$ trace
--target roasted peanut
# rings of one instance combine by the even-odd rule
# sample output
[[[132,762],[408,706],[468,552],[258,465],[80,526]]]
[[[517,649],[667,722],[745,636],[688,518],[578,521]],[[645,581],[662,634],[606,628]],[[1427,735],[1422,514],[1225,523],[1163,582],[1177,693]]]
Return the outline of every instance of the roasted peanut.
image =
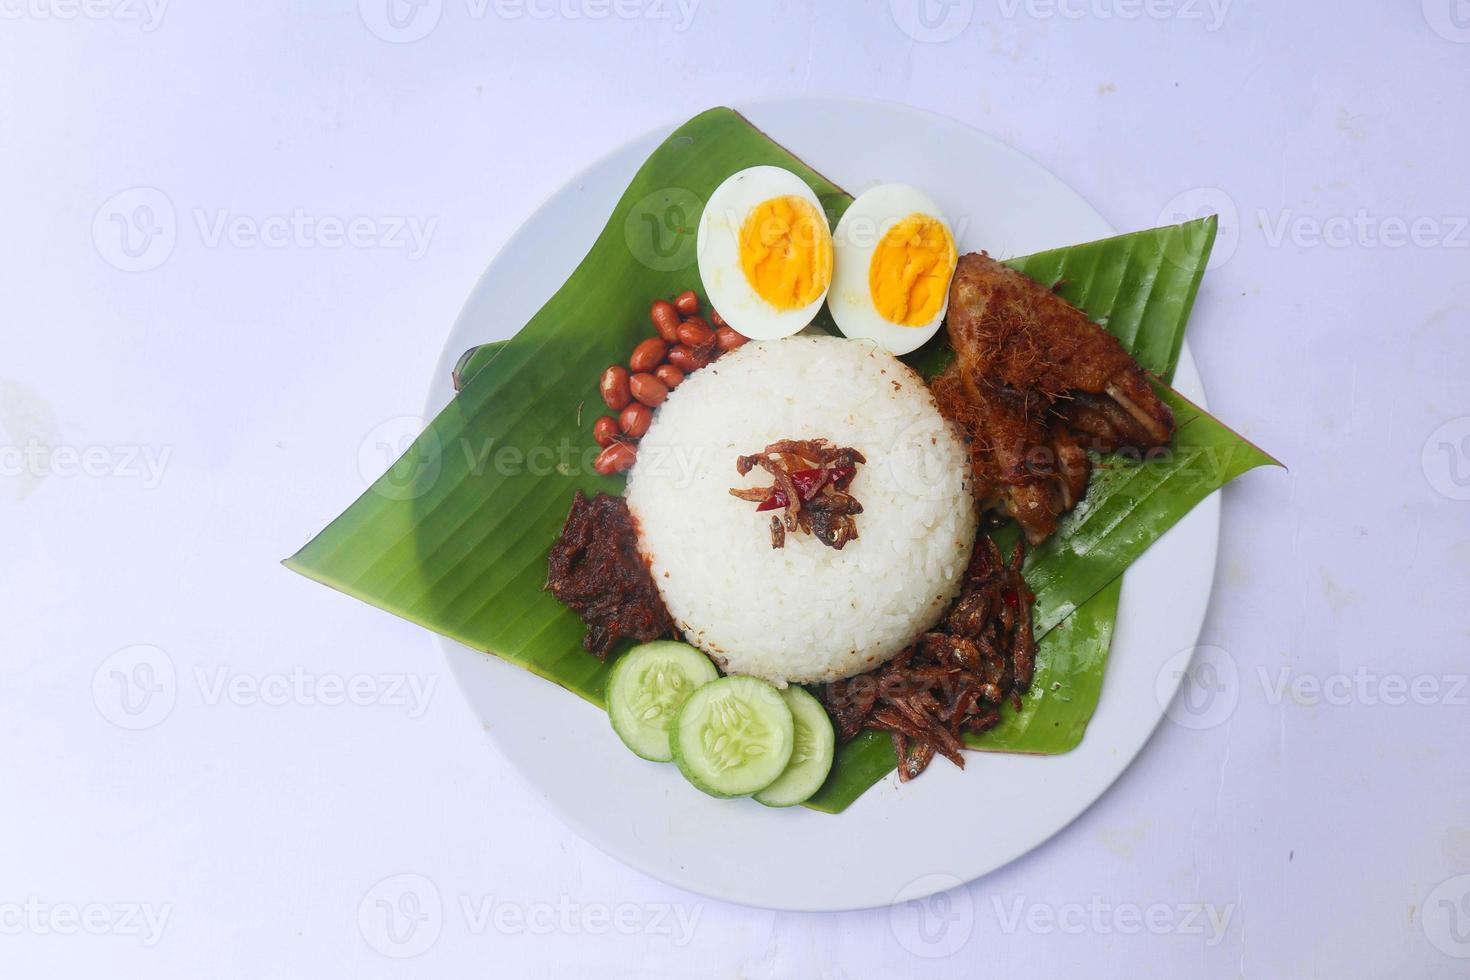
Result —
[[[678,329],[678,337],[680,342],[688,346],[696,348],[708,344],[713,337],[713,333],[703,319],[697,317],[693,317],[682,322]]]
[[[662,403],[668,396],[668,388],[651,373],[639,373],[634,375],[629,379],[630,390],[634,399],[651,408],[656,407]]]
[[[680,319],[673,303],[660,299],[653,303],[650,312],[650,316],[653,324],[660,337],[667,342],[671,343],[677,340],[677,330]]]
[[[623,442],[615,442],[605,448],[597,457],[593,465],[594,470],[601,475],[611,475],[629,469],[636,461],[636,449],[633,445]]]
[[[677,387],[684,379],[684,373],[678,368],[670,364],[662,364],[654,372],[655,376],[671,390]]]
[[[678,313],[686,317],[699,313],[699,299],[693,290],[687,290],[674,298],[673,305]]]
[[[667,344],[662,340],[654,336],[643,341],[636,346],[629,360],[629,368],[634,374],[652,372],[665,358],[667,351]]]
[[[594,423],[593,432],[594,441],[600,446],[605,448],[613,443],[622,432],[619,420],[612,416],[602,416]],[[625,407],[624,413],[628,412]]]
[[[607,406],[614,411],[620,411],[630,402],[629,372],[621,366],[615,365],[606,369],[602,375],[599,384],[600,394]]]
[[[696,370],[705,367],[716,359],[721,352],[712,336],[710,343],[691,348],[692,359]]]
[[[676,344],[668,351],[668,362],[674,367],[685,373],[686,375],[696,370],[702,365],[697,362],[692,348],[682,344]]]
[[[731,351],[747,343],[748,339],[727,325],[719,328],[715,334],[717,344],[721,351]]]
[[[632,439],[642,438],[646,433],[652,421],[652,410],[643,404],[635,401],[629,404],[621,413],[618,420],[623,434]]]

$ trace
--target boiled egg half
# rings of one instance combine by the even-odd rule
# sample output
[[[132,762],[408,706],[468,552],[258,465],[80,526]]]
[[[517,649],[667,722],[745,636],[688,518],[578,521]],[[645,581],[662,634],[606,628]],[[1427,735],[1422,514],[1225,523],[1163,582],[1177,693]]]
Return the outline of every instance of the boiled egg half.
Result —
[[[912,352],[934,336],[947,311],[950,283],[957,265],[957,250],[952,232],[932,200],[912,186],[894,183],[875,186],[855,199],[839,222],[834,237],[835,267],[828,305],[837,327],[849,338],[872,340],[896,356]]]
[[[789,171],[774,166],[757,166],[734,173],[715,189],[702,212],[696,242],[700,276],[712,307],[739,333],[752,339],[774,339],[795,334],[812,322],[826,297],[833,277],[833,242],[828,222],[818,198],[801,178]]]

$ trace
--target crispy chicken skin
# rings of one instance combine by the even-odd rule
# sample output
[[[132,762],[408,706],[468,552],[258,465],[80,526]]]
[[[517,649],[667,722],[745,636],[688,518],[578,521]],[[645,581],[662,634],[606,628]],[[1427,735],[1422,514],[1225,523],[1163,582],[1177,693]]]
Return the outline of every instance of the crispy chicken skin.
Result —
[[[975,492],[983,505],[1014,517],[1033,545],[1053,533],[1059,516],[1074,507],[1085,491],[1090,468],[1086,450],[1109,452],[1126,447],[1145,450],[1169,444],[1174,428],[1172,413],[1154,392],[1145,374],[1114,337],[1046,287],[981,253],[961,256],[951,288],[947,330],[957,361],[934,381],[933,389],[941,410],[969,437]]]

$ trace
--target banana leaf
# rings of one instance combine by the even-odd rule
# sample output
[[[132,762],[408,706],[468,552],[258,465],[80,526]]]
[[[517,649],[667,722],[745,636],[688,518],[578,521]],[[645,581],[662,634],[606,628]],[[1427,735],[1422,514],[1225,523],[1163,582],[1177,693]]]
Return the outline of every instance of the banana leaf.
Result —
[[[601,706],[609,668],[581,648],[582,624],[543,589],[547,551],[558,534],[575,491],[620,493],[624,480],[597,476],[591,428],[599,413],[596,380],[607,364],[618,362],[650,331],[647,315],[650,299],[700,287],[694,250],[695,226],[703,200],[732,172],[761,163],[783,167],[803,177],[834,217],[847,205],[847,195],[728,109],[714,109],[697,116],[670,136],[638,171],[591,250],[564,285],[508,343],[476,350],[457,365],[461,391],[396,463],[349,508],[285,564],[294,570],[470,646],[505,658]]]
[[[1208,493],[1246,470],[1274,461],[1162,385],[1159,392],[1175,411],[1179,434],[1169,460],[1141,463],[1117,457],[1093,457],[1094,472],[1085,501],[1062,521],[1057,534],[1028,555],[1024,575],[1037,596],[1035,626],[1039,641],[1036,676],[1020,711],[1006,711],[1000,726],[966,741],[977,750],[1062,754],[1079,745],[1098,702],[1121,591],[1121,571]],[[1009,260],[1007,264],[1049,286],[1112,332],[1144,368],[1165,379],[1173,378],[1186,326],[1216,235],[1216,218],[1210,218]],[[841,748],[829,780],[807,806],[838,813],[897,766],[892,742],[886,734],[868,731]],[[917,352],[914,363],[926,376],[939,372],[953,355],[941,345]],[[1118,540],[1142,533],[1148,540]]]
[[[967,745],[976,750],[1052,755],[1064,753],[1079,745],[1098,704],[1123,581],[1120,576],[1078,607],[1065,622],[1065,628],[1053,630],[1040,639],[1031,693],[1024,698],[1020,712],[1007,709],[1000,725],[982,734],[966,736]],[[820,790],[804,805],[823,812],[839,813],[896,768],[896,754],[888,734],[867,729],[838,749],[831,774]]]
[[[673,134],[639,170],[592,249],[567,282],[511,341],[471,352],[458,366],[459,393],[397,462],[345,512],[287,562],[287,567],[461,642],[505,658],[600,706],[608,669],[581,649],[581,622],[543,590],[545,558],[576,491],[620,493],[622,481],[593,473],[596,377],[646,335],[649,298],[700,287],[692,243],[700,203],[731,172],[761,163],[786,167],[810,183],[834,221],[849,202],[844,193],[729,110],[715,109],[696,117]],[[1044,637],[1042,671],[1064,685],[1055,696],[1034,697],[1023,712],[991,734],[995,748],[1055,753],[1080,735],[1096,701],[1116,599],[1114,579],[1159,533],[1230,475],[1266,459],[1207,417],[1198,414],[1180,433],[1198,432],[1199,446],[1161,463],[1143,463],[1091,489],[1088,510],[1069,521],[1054,552],[1032,559],[1047,590],[1048,624],[1071,612],[1066,644]],[[1016,263],[1024,271],[1052,283],[1116,332],[1154,353],[1176,351],[1214,230],[1185,225],[1047,253]],[[848,745],[818,805],[837,811],[892,766],[892,754],[855,755]],[[1227,466],[1201,467],[1228,455]],[[1095,560],[1080,546],[1096,544]]]
[[[988,750],[1059,754],[1077,746],[1097,705],[1123,570],[1202,499],[1242,472],[1275,461],[1162,384],[1159,392],[1174,411],[1178,429],[1172,454],[1161,460],[1133,462],[1114,456],[1094,458],[1097,469],[1083,502],[1063,520],[1056,534],[1028,554],[1023,573],[1036,596],[1034,627],[1039,640],[1037,675],[1019,713],[1007,711],[999,727],[968,740],[972,747]],[[824,811],[839,812],[897,763],[889,738],[866,732],[844,748],[826,784],[807,805]],[[1065,619],[1066,630],[1055,629]]]

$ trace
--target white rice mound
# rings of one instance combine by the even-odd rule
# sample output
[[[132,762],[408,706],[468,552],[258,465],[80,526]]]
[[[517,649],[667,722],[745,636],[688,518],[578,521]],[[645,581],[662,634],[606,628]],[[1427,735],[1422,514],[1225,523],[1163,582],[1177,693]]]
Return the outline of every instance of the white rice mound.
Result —
[[[961,440],[941,416],[927,387],[911,369],[869,342],[831,338],[797,337],[748,344],[687,378],[657,411],[628,478],[627,501],[638,525],[640,544],[667,607],[688,640],[705,650],[729,673],[754,675],[778,685],[830,681],[866,671],[889,659],[938,621],[956,594],[974,542],[977,517],[969,486],[968,458]],[[838,552],[805,532],[788,533],[782,550],[771,547],[768,513],[729,494],[731,487],[770,486],[771,477],[758,468],[741,478],[735,459],[785,439],[822,438],[865,454],[849,490],[865,509],[856,518],[858,537]]]

